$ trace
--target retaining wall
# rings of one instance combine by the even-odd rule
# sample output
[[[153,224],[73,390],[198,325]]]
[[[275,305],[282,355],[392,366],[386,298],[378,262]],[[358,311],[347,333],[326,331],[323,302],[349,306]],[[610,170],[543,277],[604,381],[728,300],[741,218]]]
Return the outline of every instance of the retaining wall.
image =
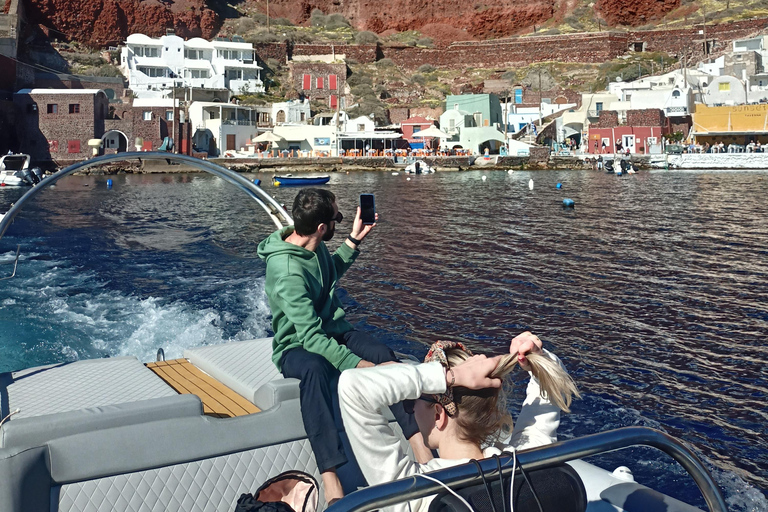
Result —
[[[505,68],[545,61],[591,63],[601,63],[626,54],[633,43],[644,43],[645,51],[660,51],[676,54],[684,53],[692,57],[703,57],[703,35],[698,32],[704,28],[701,23],[691,22],[691,26],[683,29],[642,31],[581,33],[563,35],[518,37],[486,41],[456,42],[442,48],[425,48],[403,45],[294,44],[274,43],[255,45],[256,52],[262,60],[274,58],[285,62],[294,55],[340,54],[360,63],[369,63],[388,58],[401,68],[414,69],[426,63],[440,68],[463,69],[467,67],[492,67]],[[724,49],[735,39],[749,37],[768,27],[768,18],[759,18],[729,23],[706,25],[707,40],[716,40],[715,49]]]

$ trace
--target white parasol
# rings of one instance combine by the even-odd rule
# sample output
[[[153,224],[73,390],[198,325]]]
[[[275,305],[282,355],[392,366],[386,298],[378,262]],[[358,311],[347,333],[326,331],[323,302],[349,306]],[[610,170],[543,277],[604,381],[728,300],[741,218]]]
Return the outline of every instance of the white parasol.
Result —
[[[435,126],[433,125],[428,128],[424,130],[417,132],[412,135],[413,138],[420,137],[449,138],[450,135],[440,130]]]
[[[258,136],[253,138],[253,142],[277,142],[285,140],[282,136],[277,135],[270,131],[267,131]]]

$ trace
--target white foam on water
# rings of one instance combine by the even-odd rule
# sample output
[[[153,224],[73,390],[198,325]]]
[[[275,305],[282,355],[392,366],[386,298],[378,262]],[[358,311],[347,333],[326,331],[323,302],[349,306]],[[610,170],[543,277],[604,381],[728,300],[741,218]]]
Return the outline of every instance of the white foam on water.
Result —
[[[768,500],[761,490],[756,487],[749,484],[733,471],[725,470],[721,469],[716,466],[707,458],[702,456],[708,469],[723,493],[729,511],[760,512],[768,511]]]
[[[134,313],[125,318],[126,322],[122,327],[128,335],[120,344],[118,355],[133,355],[144,361],[151,361],[155,359],[158,348],[163,348],[167,359],[181,358],[185,348],[224,342],[223,330],[216,325],[221,321],[220,313],[209,309],[196,310],[181,302],[166,304],[154,297],[134,303],[132,309]]]
[[[271,311],[266,298],[265,287],[265,281],[263,278],[253,282],[252,286],[244,290],[243,299],[243,304],[245,308],[249,313],[243,323],[244,330],[238,335],[238,339],[249,339],[267,337],[269,333]]]
[[[0,308],[23,315],[24,321],[36,326],[30,339],[24,340],[10,332],[5,344],[24,342],[31,347],[44,348],[45,358],[56,358],[47,362],[70,361],[95,357],[132,355],[144,362],[155,361],[158,348],[163,348],[167,359],[182,357],[185,348],[268,336],[270,310],[264,292],[264,277],[226,283],[227,308],[232,310],[219,311],[178,300],[174,301],[155,297],[142,298],[109,289],[96,273],[80,270],[62,262],[34,260],[29,264],[24,277],[16,278],[0,297]]]

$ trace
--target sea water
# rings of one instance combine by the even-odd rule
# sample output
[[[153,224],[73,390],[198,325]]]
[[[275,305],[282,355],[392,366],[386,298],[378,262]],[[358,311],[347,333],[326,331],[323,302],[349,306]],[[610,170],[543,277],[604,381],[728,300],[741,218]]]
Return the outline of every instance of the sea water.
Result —
[[[707,462],[733,511],[768,510],[768,415],[765,335],[768,330],[768,222],[765,218],[768,174],[759,172],[646,172],[624,177],[588,171],[514,173],[482,171],[404,177],[379,172],[334,173],[327,187],[335,193],[345,219],[330,246],[336,248],[348,231],[359,193],[375,193],[380,222],[362,246],[362,254],[343,280],[342,300],[353,324],[405,352],[422,358],[429,343],[440,338],[463,341],[476,351],[500,354],[514,334],[531,329],[563,360],[584,395],[562,419],[560,438],[569,438],[629,425],[651,426],[683,439]],[[112,176],[113,188],[107,189],[105,176],[67,177],[29,203],[0,242],[0,278],[11,273],[17,244],[22,245],[17,277],[0,282],[0,371],[84,358],[131,355],[150,362],[161,347],[169,358],[180,357],[184,348],[270,335],[269,311],[264,294],[264,265],[256,255],[256,245],[275,228],[256,203],[224,181],[204,174]],[[652,449],[631,449],[591,460],[609,469],[629,465],[639,482],[703,508],[692,480],[670,458]],[[269,175],[251,175],[289,209],[297,189],[269,187]],[[25,190],[0,187],[0,211],[5,211]],[[519,409],[525,375],[517,375],[512,411]],[[575,200],[574,209],[562,209],[565,197]]]

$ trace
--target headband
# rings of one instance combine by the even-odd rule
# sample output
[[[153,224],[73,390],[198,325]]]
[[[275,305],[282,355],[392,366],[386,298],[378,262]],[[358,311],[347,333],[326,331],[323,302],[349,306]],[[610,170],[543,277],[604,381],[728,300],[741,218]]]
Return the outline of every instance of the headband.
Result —
[[[448,371],[449,366],[446,354],[446,350],[454,348],[458,348],[472,355],[471,351],[460,342],[442,341],[436,341],[430,348],[424,360],[425,364],[427,362],[438,361]],[[453,398],[453,392],[451,387],[449,386],[444,394],[437,394],[433,395],[436,401],[442,405],[450,417],[456,416],[457,408]]]

